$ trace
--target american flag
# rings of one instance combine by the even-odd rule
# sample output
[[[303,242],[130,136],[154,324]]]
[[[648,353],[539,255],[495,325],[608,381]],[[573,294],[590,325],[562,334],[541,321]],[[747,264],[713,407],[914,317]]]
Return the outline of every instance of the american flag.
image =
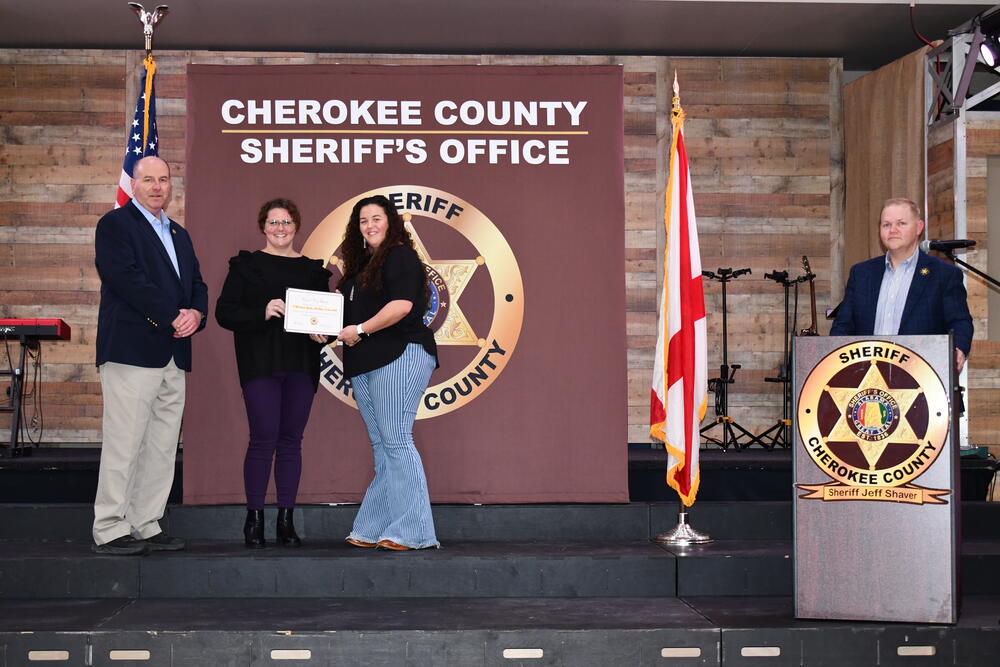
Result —
[[[670,154],[665,216],[666,242],[663,292],[659,312],[658,332],[651,393],[650,434],[665,443],[668,457],[667,484],[676,490],[685,506],[693,505],[700,482],[699,455],[700,425],[707,409],[707,347],[706,318],[700,254],[693,197],[690,187],[690,171],[684,143],[683,123],[685,116],[680,104],[678,84],[675,76],[673,106],[673,133]]]
[[[128,203],[132,196],[131,180],[135,163],[144,156],[158,156],[158,137],[156,124],[154,80],[156,65],[151,55],[145,59],[140,88],[140,92],[126,143],[124,159],[116,196],[115,208],[120,207]]]

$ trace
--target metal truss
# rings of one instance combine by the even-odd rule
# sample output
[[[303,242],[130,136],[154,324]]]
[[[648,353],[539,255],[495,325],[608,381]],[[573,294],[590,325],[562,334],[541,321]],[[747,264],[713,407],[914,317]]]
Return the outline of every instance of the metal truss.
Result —
[[[966,24],[952,31],[952,35],[927,53],[926,57],[930,83],[927,124],[929,128],[951,121],[964,111],[971,110],[981,103],[1000,93],[1000,72],[990,69],[998,80],[970,97],[969,90],[976,65],[980,60],[980,48],[985,38],[978,16]],[[998,5],[984,14],[988,14],[1000,9]]]

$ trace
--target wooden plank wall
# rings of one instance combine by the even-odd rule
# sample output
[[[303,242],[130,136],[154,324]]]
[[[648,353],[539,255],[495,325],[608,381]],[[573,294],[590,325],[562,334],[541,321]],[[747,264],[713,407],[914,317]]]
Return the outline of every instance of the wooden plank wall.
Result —
[[[995,444],[994,455],[1000,455],[1000,341],[986,341],[988,316],[1000,317],[1000,313],[988,313],[988,286],[984,280],[968,272],[967,284],[970,308],[975,322],[976,332],[970,362],[969,382],[970,402],[970,444]],[[970,112],[966,125],[966,155],[967,237],[977,242],[977,246],[965,253],[965,261],[987,273],[989,247],[987,205],[987,160],[989,156],[1000,155],[1000,120],[995,113],[980,114]]]
[[[954,215],[955,198],[954,183],[955,176],[954,161],[955,148],[954,125],[946,124],[933,127],[928,134],[927,161],[927,209],[925,213],[928,238],[953,238],[955,220]]]
[[[844,205],[841,117],[842,66],[836,59],[752,59],[617,57],[416,56],[205,52],[158,53],[157,96],[162,156],[174,166],[175,184],[171,216],[184,223],[185,66],[189,63],[220,64],[368,63],[383,64],[621,64],[624,68],[626,218],[623,229],[626,257],[629,441],[647,442],[648,399],[656,324],[656,296],[660,278],[665,157],[669,140],[670,87],[675,69],[681,84],[704,269],[751,267],[753,274],[730,284],[730,362],[742,364],[730,397],[730,414],[753,432],[764,429],[781,417],[779,386],[762,380],[776,374],[782,355],[782,289],[763,274],[780,269],[798,276],[800,257],[807,254],[816,273],[820,312],[831,304],[831,284],[842,287],[839,252]],[[66,318],[74,328],[74,341],[44,345],[43,392],[46,443],[94,443],[100,441],[100,385],[92,360],[99,286],[92,259],[92,235],[97,219],[113,201],[126,128],[139,75],[140,57],[133,53],[86,50],[7,50],[0,50],[0,286],[4,293],[0,316],[52,316]],[[718,284],[708,283],[710,366],[717,369],[721,359],[721,298]],[[807,326],[807,291],[803,291],[798,327]],[[201,257],[202,263],[225,259]]]
[[[121,165],[125,126],[125,58],[121,52],[99,51],[0,51],[0,289],[3,295],[0,313],[4,317],[62,317],[73,327],[73,341],[43,345],[44,442],[91,442],[100,440],[101,403],[99,379],[92,362],[99,284],[93,265],[93,232],[98,216],[110,207]],[[3,414],[6,433],[0,433],[5,442],[9,437],[9,414]]]
[[[973,346],[969,361],[968,386],[969,444],[997,446],[995,453],[1000,454],[1000,343],[986,340],[988,316],[987,287],[984,280],[967,271],[969,305],[975,328]],[[977,116],[974,112],[969,114],[966,124],[966,159],[965,164],[967,237],[977,241],[977,247],[965,253],[965,260],[985,272],[988,254],[987,219],[987,157],[1000,153],[1000,120]],[[955,202],[955,134],[957,127],[955,123],[945,123],[932,128],[928,138],[928,237],[933,238],[954,238]]]
[[[967,401],[969,416],[969,442],[973,445],[990,445],[994,455],[1000,455],[1000,342],[986,340],[989,313],[987,299],[988,288],[984,280],[967,271],[968,304],[976,327],[968,366]],[[987,177],[987,158],[1000,153],[1000,119],[992,118],[996,114],[978,114],[970,112],[965,125],[966,141],[965,177],[966,181],[966,213],[967,237],[977,241],[977,246],[965,253],[965,260],[985,272],[988,260]],[[928,234],[930,238],[954,238],[955,202],[955,134],[959,127],[954,122],[933,127],[928,138]],[[994,500],[1000,500],[1000,488],[994,488]]]

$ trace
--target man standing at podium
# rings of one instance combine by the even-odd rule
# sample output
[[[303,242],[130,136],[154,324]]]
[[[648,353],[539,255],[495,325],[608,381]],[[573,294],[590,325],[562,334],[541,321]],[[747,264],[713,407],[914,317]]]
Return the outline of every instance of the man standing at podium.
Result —
[[[191,369],[191,336],[203,327],[208,306],[206,285],[202,280],[191,240],[185,229],[168,218],[164,211],[172,195],[170,167],[160,157],[148,156],[135,163],[131,185],[134,197],[124,206],[105,214],[97,224],[95,239],[95,262],[101,281],[96,356],[103,393],[103,438],[93,531],[96,553],[140,554],[150,550],[176,550],[185,548],[184,540],[164,534],[157,521],[162,518],[173,479],[176,451],[185,396],[185,372]]]
[[[916,202],[903,198],[892,198],[885,202],[880,217],[880,238],[887,254],[853,265],[843,299],[831,329],[830,335],[924,335],[953,333],[956,372],[960,372],[970,351],[973,332],[973,323],[968,307],[962,272],[956,266],[920,251],[919,244],[925,225]]]

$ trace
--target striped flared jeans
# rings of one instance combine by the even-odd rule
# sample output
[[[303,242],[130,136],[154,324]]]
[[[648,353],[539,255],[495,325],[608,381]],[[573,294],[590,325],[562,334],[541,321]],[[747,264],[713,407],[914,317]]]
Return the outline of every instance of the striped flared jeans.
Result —
[[[354,396],[370,437],[374,459],[374,477],[366,492],[349,537],[364,542],[376,542],[387,539],[412,548],[439,547],[435,534],[426,479],[421,458],[414,445],[412,430],[419,404],[435,366],[435,359],[418,343],[409,343],[399,358],[387,365],[352,378]]]

